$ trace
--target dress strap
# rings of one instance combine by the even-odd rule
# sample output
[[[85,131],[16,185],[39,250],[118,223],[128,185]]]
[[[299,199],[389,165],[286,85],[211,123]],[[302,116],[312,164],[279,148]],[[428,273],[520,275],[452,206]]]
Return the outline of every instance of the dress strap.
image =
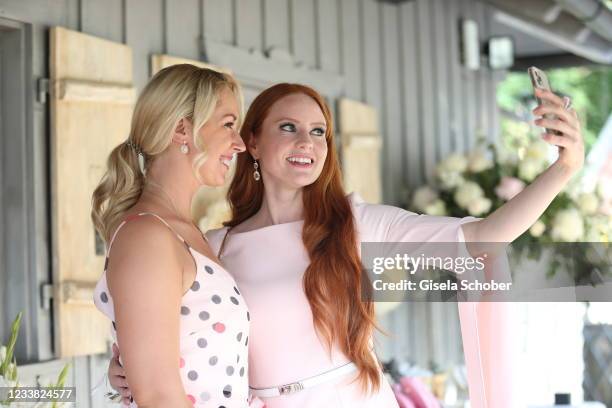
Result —
[[[115,231],[110,241],[108,246],[107,255],[109,254],[113,243],[120,229],[126,224],[130,221],[137,218],[141,216],[149,215],[154,217],[164,224],[170,231],[174,233],[177,238],[185,245],[187,249],[190,249],[190,246],[184,238],[177,232],[172,228],[168,222],[158,215],[154,213],[150,212],[141,212],[143,213],[134,214],[127,217],[122,221]]]

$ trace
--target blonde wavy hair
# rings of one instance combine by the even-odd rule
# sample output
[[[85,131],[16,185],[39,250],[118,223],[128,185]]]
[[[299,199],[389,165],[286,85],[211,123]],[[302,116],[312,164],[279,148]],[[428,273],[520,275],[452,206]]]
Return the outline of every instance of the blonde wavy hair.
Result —
[[[209,119],[216,108],[219,92],[225,87],[229,88],[237,98],[240,111],[238,122],[242,118],[243,97],[239,84],[230,74],[189,64],[179,64],[162,69],[149,81],[139,96],[134,109],[128,140],[114,148],[110,154],[107,163],[107,170],[93,194],[91,216],[96,229],[105,242],[109,242],[112,232],[125,212],[135,204],[141,195],[145,182],[145,174],[141,171],[136,150],[125,142],[130,142],[143,152],[145,171],[157,157],[169,147],[172,142],[172,134],[181,119],[188,119],[193,125],[193,143],[201,152],[194,159],[193,166],[196,178],[201,181],[199,169],[207,158],[202,143],[196,136],[201,128]]]

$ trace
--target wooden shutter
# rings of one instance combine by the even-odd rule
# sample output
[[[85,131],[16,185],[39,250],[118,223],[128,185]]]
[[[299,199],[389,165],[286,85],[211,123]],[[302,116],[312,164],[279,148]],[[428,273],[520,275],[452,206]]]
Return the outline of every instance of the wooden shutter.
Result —
[[[349,192],[353,191],[358,193],[367,203],[380,203],[382,198],[381,187],[380,152],[382,141],[378,124],[378,117],[376,109],[370,105],[344,98],[339,101],[339,127],[341,139],[341,152],[345,191]]]
[[[173,65],[182,64],[189,64],[197,66],[203,68],[207,68],[223,72],[231,73],[229,70],[207,63],[201,61],[172,56],[163,54],[154,54],[151,58],[151,76],[155,75],[158,71],[162,69]]]
[[[51,164],[54,326],[55,353],[59,358],[105,352],[109,333],[109,322],[95,307],[92,299],[94,286],[104,271],[104,245],[96,235],[90,216],[92,192],[104,173],[108,155],[115,146],[127,138],[135,96],[132,69],[132,51],[128,46],[55,26],[50,33],[51,110]]]

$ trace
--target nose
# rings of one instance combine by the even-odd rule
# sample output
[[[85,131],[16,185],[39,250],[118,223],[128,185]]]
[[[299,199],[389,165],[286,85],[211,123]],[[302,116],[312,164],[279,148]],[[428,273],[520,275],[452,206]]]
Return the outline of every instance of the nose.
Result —
[[[302,149],[309,150],[313,148],[313,144],[312,137],[307,133],[309,132],[305,132],[301,131],[303,132],[299,132],[297,142],[297,147]]]
[[[238,133],[239,132],[234,132],[234,137],[232,143],[232,150],[237,153],[240,153],[245,151],[246,149],[245,145],[242,139]]]

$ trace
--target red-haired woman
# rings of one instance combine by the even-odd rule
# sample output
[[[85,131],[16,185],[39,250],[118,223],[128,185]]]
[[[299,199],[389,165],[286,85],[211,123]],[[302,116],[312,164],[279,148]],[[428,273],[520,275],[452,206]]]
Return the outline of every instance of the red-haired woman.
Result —
[[[533,224],[574,172],[582,165],[583,153],[578,121],[572,112],[562,110],[560,98],[551,93],[538,95],[552,102],[551,107],[541,107],[539,114],[555,113],[562,119],[558,122],[545,122],[542,126],[563,131],[568,137],[548,136],[550,142],[564,147],[557,162],[513,200],[485,219],[423,216],[390,206],[365,204],[354,195],[346,195],[341,184],[341,175],[335,146],[331,113],[321,96],[309,87],[293,84],[278,84],[262,92],[251,104],[240,133],[249,153],[238,156],[237,169],[228,194],[233,216],[225,227],[207,234],[213,248],[218,249],[220,258],[237,282],[250,311],[250,335],[233,339],[249,345],[249,381],[252,393],[264,400],[267,408],[310,407],[397,407],[397,403],[372,350],[372,337],[375,324],[374,305],[361,299],[362,272],[358,242],[459,242],[463,241],[510,242]]]

